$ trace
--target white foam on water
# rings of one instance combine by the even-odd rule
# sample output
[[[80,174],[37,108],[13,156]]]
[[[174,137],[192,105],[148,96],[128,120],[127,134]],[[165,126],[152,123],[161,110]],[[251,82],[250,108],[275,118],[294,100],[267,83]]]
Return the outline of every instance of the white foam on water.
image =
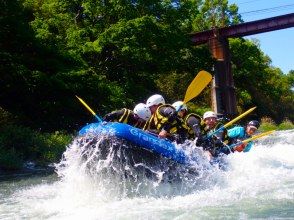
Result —
[[[56,181],[44,181],[20,183],[16,183],[15,191],[8,194],[2,193],[7,198],[0,200],[0,219],[21,219],[25,218],[34,219],[109,219],[187,219],[228,218],[237,219],[260,218],[294,218],[294,144],[294,130],[278,132],[272,136],[263,138],[247,153],[238,153],[230,154],[227,158],[228,165],[226,170],[215,168],[207,169],[207,163],[197,177],[191,179],[189,175],[183,175],[184,180],[178,183],[162,182],[165,168],[159,169],[155,167],[149,167],[158,178],[152,179],[138,175],[127,163],[122,167],[114,163],[115,152],[120,154],[121,159],[124,155],[122,151],[110,151],[109,154],[101,160],[102,152],[95,148],[86,148],[90,142],[78,140],[71,145],[64,154],[64,159],[56,166],[59,177]],[[134,178],[130,179],[118,174],[122,169],[127,170]],[[103,140],[102,136],[96,140],[95,144]],[[145,166],[140,163],[135,166]],[[109,171],[109,167],[115,168]]]

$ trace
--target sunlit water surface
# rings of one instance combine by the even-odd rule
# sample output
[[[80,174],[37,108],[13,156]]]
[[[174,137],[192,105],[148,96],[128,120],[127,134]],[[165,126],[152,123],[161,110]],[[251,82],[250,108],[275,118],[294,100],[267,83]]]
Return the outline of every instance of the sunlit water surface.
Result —
[[[168,170],[169,165],[154,166],[143,164],[135,164],[131,166],[129,161],[125,161],[123,150],[116,151],[113,143],[109,143],[109,150],[106,155],[97,147],[105,137],[98,137],[94,143],[89,143],[89,139],[82,141],[78,138],[68,147],[61,162],[56,165],[56,175],[44,176],[14,179],[0,182],[0,219],[156,219],[294,219],[294,130],[278,132],[270,137],[264,138],[257,142],[252,150],[247,153],[234,153],[225,158],[226,164],[225,168],[211,165],[202,159],[197,166],[197,174],[189,172],[181,167],[173,171],[180,179],[172,181],[165,177]],[[133,167],[146,169],[134,169]]]

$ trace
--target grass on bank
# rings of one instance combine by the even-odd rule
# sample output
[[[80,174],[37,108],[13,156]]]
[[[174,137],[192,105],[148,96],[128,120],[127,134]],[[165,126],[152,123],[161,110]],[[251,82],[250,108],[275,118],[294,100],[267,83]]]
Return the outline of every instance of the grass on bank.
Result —
[[[259,129],[261,131],[279,130],[287,130],[294,129],[294,125],[290,120],[286,119],[281,123],[277,125],[271,118],[267,117],[263,117],[261,120],[261,125]]]

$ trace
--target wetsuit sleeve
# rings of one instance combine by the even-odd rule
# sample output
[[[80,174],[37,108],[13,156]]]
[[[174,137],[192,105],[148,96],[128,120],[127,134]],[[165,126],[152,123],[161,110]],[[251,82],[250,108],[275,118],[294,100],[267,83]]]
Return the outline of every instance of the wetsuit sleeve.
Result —
[[[174,108],[170,107],[164,107],[159,110],[159,112],[162,116],[167,118],[168,120],[163,124],[162,129],[168,132],[170,131],[172,124],[172,122],[176,120],[177,114],[176,110]]]
[[[218,141],[219,142],[220,142],[224,141],[226,136],[227,136],[227,132],[228,132],[226,128],[224,128],[222,129],[218,132],[213,135]],[[216,128],[214,129],[216,130],[223,126],[222,124],[218,124]]]
[[[187,124],[193,131],[197,138],[198,137],[199,137],[201,133],[200,125],[201,121],[200,119],[193,116],[190,116],[187,120]]]
[[[111,122],[118,121],[124,113],[124,109],[122,109],[120,110],[114,111],[105,115],[103,119],[104,121]]]
[[[176,110],[174,108],[167,106],[169,107],[164,107],[159,109],[159,113],[163,116],[169,119],[168,121],[170,121],[174,120],[177,114]]]

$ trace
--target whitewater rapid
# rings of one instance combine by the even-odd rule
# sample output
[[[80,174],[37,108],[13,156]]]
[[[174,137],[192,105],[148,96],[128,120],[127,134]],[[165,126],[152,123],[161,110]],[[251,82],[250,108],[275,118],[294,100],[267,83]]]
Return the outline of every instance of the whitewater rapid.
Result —
[[[248,153],[236,153],[228,155],[226,159],[226,169],[221,169],[216,166],[211,166],[203,161],[203,166],[199,166],[200,171],[194,176],[181,168],[177,171],[182,181],[170,182],[163,179],[167,167],[149,167],[156,178],[150,178],[133,170],[127,163],[122,166],[114,162],[114,158],[118,152],[113,151],[101,160],[98,149],[85,147],[89,142],[74,141],[67,149],[61,162],[56,165],[56,175],[0,182],[0,219],[137,219],[240,219],[265,218],[294,219],[294,130],[277,132],[273,135],[260,139]],[[128,178],[118,173],[125,169],[134,178]]]

